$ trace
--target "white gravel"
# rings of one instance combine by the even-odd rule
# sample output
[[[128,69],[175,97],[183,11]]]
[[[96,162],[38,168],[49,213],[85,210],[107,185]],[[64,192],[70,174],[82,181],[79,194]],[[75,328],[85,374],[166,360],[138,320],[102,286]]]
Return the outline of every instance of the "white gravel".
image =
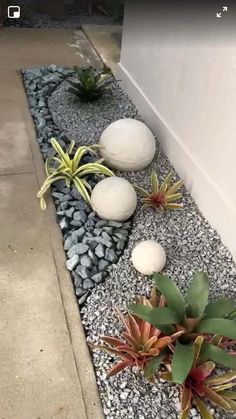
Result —
[[[125,312],[127,304],[133,300],[135,294],[147,294],[150,289],[151,279],[136,273],[130,261],[131,251],[138,241],[144,239],[155,239],[165,248],[167,255],[167,261],[164,272],[172,277],[184,291],[194,270],[204,270],[208,273],[210,281],[211,297],[223,295],[235,297],[236,291],[236,267],[229,252],[222,244],[219,236],[202,215],[188,192],[184,188],[183,211],[169,211],[161,213],[157,213],[151,210],[143,210],[138,206],[133,222],[133,229],[129,239],[128,246],[118,263],[111,269],[109,277],[93,291],[82,310],[83,323],[88,337],[88,341],[98,342],[100,335],[118,335],[120,328],[112,307],[116,306]],[[115,360],[107,354],[99,351],[94,351],[93,358],[100,393],[106,419],[141,419],[178,418],[178,389],[166,383],[157,382],[154,386],[147,383],[138,372],[132,373],[128,370],[110,379],[106,379],[106,371]],[[137,112],[126,96],[118,90],[110,103],[110,108],[99,105],[96,113],[87,105],[72,104],[63,83],[52,95],[49,101],[50,110],[55,121],[63,131],[81,142],[98,140],[101,130],[112,120],[118,119],[122,116],[135,116]],[[159,149],[151,166],[141,172],[121,174],[130,181],[148,189],[151,170],[155,169],[161,181],[172,168],[168,160],[159,147]],[[215,418],[232,418],[236,415],[212,410]],[[192,408],[190,417],[198,417],[196,409]]]
[[[72,138],[79,143],[87,143],[96,142],[107,125],[116,120],[127,117],[137,117],[137,111],[135,107],[116,82],[110,85],[111,95],[103,96],[96,101],[91,103],[82,103],[76,100],[75,96],[68,92],[69,83],[65,81],[54,91],[48,100],[49,109],[54,121],[63,133],[70,138]]]

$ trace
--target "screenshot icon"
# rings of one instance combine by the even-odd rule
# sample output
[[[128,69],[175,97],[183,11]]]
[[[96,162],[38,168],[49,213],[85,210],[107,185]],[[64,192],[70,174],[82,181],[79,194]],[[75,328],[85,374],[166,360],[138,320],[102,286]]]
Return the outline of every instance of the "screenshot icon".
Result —
[[[9,6],[8,9],[8,18],[17,19],[21,18],[20,17],[20,6]]]

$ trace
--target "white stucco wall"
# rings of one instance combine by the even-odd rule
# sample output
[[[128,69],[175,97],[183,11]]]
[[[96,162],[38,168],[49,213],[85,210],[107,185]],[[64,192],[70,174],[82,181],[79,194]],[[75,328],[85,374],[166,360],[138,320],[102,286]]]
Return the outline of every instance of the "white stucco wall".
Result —
[[[221,236],[223,241],[230,249],[236,260],[236,41],[231,35],[230,27],[221,20],[222,25],[202,21],[199,27],[197,20],[180,14],[169,18],[165,11],[150,7],[144,8],[140,5],[133,2],[126,5],[122,44],[121,60],[118,70],[118,77],[122,79],[125,88],[137,105],[150,127],[154,130],[173,164],[205,216]]]

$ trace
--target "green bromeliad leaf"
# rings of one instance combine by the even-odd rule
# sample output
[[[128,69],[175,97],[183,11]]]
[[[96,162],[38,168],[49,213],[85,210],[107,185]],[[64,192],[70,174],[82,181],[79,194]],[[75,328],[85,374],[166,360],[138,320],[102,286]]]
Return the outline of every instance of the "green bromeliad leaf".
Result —
[[[222,335],[223,336],[232,339],[236,339],[236,322],[233,320],[224,319],[220,318],[212,318],[208,319],[204,319],[199,322],[195,330],[196,332],[201,333]]]
[[[236,309],[236,305],[232,299],[224,298],[223,298],[218,299],[218,300],[208,304],[206,307],[205,312],[204,311],[205,318],[219,318],[228,316],[231,313]]]
[[[182,345],[181,343],[177,342],[173,356],[172,365],[172,372],[173,382],[181,384],[184,382],[190,371],[193,364],[194,358],[194,347],[191,343],[191,345]]]
[[[139,317],[143,320],[147,321],[154,326],[159,329],[163,331],[167,330],[161,326],[163,325],[169,325],[174,324],[178,322],[178,316],[175,312],[170,309],[166,307],[160,308],[161,307],[153,308],[139,304],[132,304],[129,308],[131,312],[138,316]],[[170,331],[171,333],[171,328]]]
[[[163,354],[161,354],[157,356],[152,358],[146,365],[144,369],[144,375],[146,379],[153,377],[156,373],[160,366],[160,365],[165,357],[167,355]]]
[[[209,288],[208,279],[207,275],[203,272],[198,272],[193,275],[185,300],[187,305],[188,313],[188,317],[197,318],[201,317],[204,312],[208,300]]]
[[[164,275],[156,273],[154,273],[153,278],[154,276],[155,285],[160,293],[165,297],[167,307],[177,314],[178,318],[178,321],[181,325],[184,321],[185,317],[185,302],[184,298],[176,284],[168,277]]]
[[[236,369],[236,357],[227,352],[221,348],[218,347],[204,342],[202,345],[200,354],[200,358],[203,362],[206,361],[211,360],[215,362],[217,364],[227,367],[227,368]]]

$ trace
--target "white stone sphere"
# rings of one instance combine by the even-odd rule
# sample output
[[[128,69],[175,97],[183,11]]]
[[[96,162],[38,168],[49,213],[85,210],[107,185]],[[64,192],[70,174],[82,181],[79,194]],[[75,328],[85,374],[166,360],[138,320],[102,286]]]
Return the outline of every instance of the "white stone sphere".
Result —
[[[166,261],[166,254],[164,248],[160,244],[153,240],[146,240],[141,242],[136,245],[132,252],[132,256],[131,256],[133,264],[137,271],[145,275],[150,275],[154,272],[160,272],[164,268]]]
[[[126,221],[134,212],[136,208],[137,202],[137,196],[135,190],[131,184],[126,180],[119,177],[113,176],[104,179],[97,183],[93,190],[91,194],[91,205],[93,209],[98,215],[100,218],[105,219],[116,221]]]
[[[151,131],[144,123],[134,119],[128,118],[124,119],[118,120],[110,124],[103,132],[101,136],[100,143],[102,145],[101,152],[102,157],[104,158],[107,165],[121,171],[135,171],[143,169],[149,165],[153,159],[156,151],[156,141]]]

